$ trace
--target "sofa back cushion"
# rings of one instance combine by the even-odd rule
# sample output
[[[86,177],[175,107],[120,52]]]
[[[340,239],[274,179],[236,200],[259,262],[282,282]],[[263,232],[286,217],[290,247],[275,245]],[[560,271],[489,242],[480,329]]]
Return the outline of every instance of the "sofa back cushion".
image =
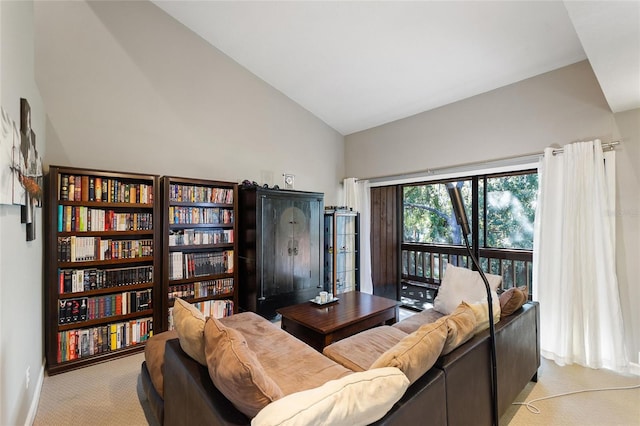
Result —
[[[322,350],[324,355],[347,368],[355,372],[369,370],[371,366],[380,356],[399,342],[409,334],[387,324],[369,329],[333,343]]]
[[[265,372],[256,356],[249,348],[246,341],[239,331],[226,327],[214,318],[210,317],[206,322],[204,330],[206,360],[209,374],[216,388],[240,411],[249,417],[253,417],[263,408],[270,403],[284,396],[281,390]]]
[[[442,351],[442,355],[446,355],[462,344],[474,337],[477,320],[472,308],[467,303],[461,303],[451,314],[443,317],[438,320],[445,323],[447,328],[447,337]]]
[[[527,301],[528,297],[528,286],[522,286],[520,287],[514,287],[510,288],[504,292],[499,296],[501,311],[501,317],[505,317],[511,315],[523,305]]]
[[[370,369],[385,367],[397,367],[405,374],[411,383],[413,383],[431,368],[441,353],[447,337],[447,327],[444,321],[423,325],[416,331],[410,334],[388,350],[383,353],[371,366]]]
[[[473,312],[475,316],[476,320],[476,324],[474,332],[474,335],[480,333],[480,332],[489,328],[489,318],[488,305],[485,298],[485,300],[480,302],[472,303],[463,302],[462,304],[468,306]],[[494,324],[499,322],[501,313],[499,301],[500,300],[496,299],[493,304],[493,320]]]
[[[486,299],[487,294],[484,282],[478,272],[462,267],[457,267],[447,263],[445,274],[441,284],[438,290],[438,294],[434,300],[434,309],[444,314],[451,314],[463,300],[469,303],[473,303]],[[502,281],[502,277],[498,275],[485,274],[489,283],[493,299],[497,301],[498,297],[496,291],[499,287]]]
[[[177,297],[174,303],[173,311],[174,325],[179,337],[180,345],[184,352],[202,365],[208,365],[205,358],[204,341],[204,333],[205,317],[195,306]]]

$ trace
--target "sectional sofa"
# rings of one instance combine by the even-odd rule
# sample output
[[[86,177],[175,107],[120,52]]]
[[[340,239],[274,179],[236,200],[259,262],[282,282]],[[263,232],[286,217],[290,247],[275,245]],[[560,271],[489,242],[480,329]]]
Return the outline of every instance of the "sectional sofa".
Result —
[[[321,354],[261,317],[249,312],[239,314],[216,321],[207,320],[201,334],[218,334],[218,340],[206,342],[204,351],[195,351],[173,332],[160,333],[148,342],[141,374],[142,383],[158,422],[167,425],[218,425],[277,424],[288,419],[311,423],[338,421],[346,415],[352,416],[351,424],[402,425],[415,424],[452,425],[490,425],[492,418],[491,407],[489,331],[485,329],[467,338],[460,334],[451,339],[451,320],[455,315],[446,316],[428,309],[392,326],[380,326],[330,345]],[[497,353],[498,409],[501,416],[530,380],[537,380],[537,370],[540,364],[539,309],[537,302],[528,302],[495,324]],[[436,336],[442,327],[432,325],[446,323],[449,337],[434,354],[407,358],[391,357],[404,374],[398,374],[395,367],[375,364],[408,341],[413,349],[417,336],[422,344]],[[237,356],[237,348],[248,351],[244,371],[232,367],[225,354],[216,354],[220,336],[238,339],[232,352]],[[259,401],[254,405],[255,387],[247,397],[244,381],[236,381],[236,376],[251,373],[252,386],[258,377]],[[339,393],[353,387],[356,393]],[[428,330],[428,339],[424,338],[423,330]],[[363,381],[368,386],[358,387]]]

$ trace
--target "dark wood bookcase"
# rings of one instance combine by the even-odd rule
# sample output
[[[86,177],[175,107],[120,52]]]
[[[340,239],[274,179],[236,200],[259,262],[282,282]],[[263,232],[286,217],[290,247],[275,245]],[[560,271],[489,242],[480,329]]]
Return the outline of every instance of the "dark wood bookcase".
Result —
[[[161,306],[160,263],[160,197],[159,176],[56,166],[50,166],[45,182],[45,347],[48,373],[54,374],[140,351],[161,322],[160,312],[156,307]]]
[[[163,254],[162,258],[163,330],[172,329],[171,312],[176,296],[195,305],[208,316],[225,316],[237,312],[238,300],[238,260],[237,239],[238,183],[164,176],[161,180],[163,212]]]

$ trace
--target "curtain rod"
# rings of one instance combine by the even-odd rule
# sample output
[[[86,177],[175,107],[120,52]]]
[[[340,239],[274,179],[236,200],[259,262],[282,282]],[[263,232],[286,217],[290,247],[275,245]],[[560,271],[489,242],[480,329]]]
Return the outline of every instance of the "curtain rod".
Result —
[[[620,141],[613,141],[609,142],[600,144],[602,145],[603,152],[605,150],[610,150],[614,149],[614,147],[620,144]],[[552,153],[553,155],[560,154],[564,152],[564,148],[555,148],[557,149],[553,149]]]
[[[533,162],[545,153],[543,152],[536,153],[505,157],[478,162],[465,163],[451,166],[447,166],[417,171],[393,175],[387,175],[363,178],[356,178],[356,181],[362,181],[367,180],[373,183],[391,180],[411,179],[416,177],[433,175],[437,173],[448,172],[466,171],[472,167],[498,167],[507,165],[526,164],[526,162]],[[616,140],[610,142],[602,143],[603,150],[611,150],[622,142]],[[563,148],[556,148],[552,151],[554,155],[564,153]]]

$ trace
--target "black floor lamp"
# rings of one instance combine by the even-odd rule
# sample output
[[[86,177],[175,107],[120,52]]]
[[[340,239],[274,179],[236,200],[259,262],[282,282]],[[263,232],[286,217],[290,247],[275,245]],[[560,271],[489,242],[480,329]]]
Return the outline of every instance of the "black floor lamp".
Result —
[[[489,319],[490,340],[491,370],[492,414],[493,425],[498,426],[497,370],[496,365],[496,354],[495,331],[493,316],[493,303],[490,285],[476,258],[473,254],[468,241],[468,237],[470,230],[459,187],[452,183],[448,183],[447,188],[453,207],[456,220],[461,229],[466,248],[473,264],[484,282],[487,294],[488,313]]]

